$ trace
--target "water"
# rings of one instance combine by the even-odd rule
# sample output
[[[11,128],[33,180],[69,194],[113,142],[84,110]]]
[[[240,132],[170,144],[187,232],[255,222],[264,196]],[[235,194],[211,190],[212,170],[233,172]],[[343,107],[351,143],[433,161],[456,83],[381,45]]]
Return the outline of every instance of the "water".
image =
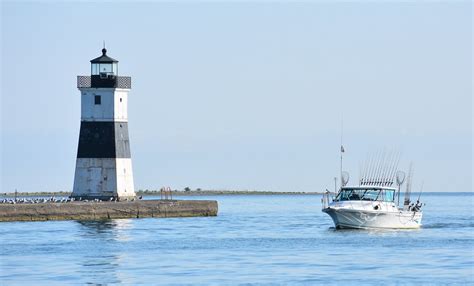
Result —
[[[218,217],[154,219],[129,219],[94,222],[62,221],[0,223],[0,284],[58,285],[71,284],[214,284],[298,284],[302,285],[325,284],[374,284],[415,283],[444,284],[449,283],[474,284],[474,246],[473,193],[425,194],[423,229],[406,231],[386,231],[334,230],[330,217],[320,211],[320,196],[221,196],[192,198],[218,200],[220,209]]]

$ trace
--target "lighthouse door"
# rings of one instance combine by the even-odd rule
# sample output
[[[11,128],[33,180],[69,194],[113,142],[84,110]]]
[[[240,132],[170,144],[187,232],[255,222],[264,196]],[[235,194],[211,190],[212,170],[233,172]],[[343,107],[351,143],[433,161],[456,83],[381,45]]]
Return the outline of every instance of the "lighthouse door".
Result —
[[[91,191],[91,195],[98,195],[101,193],[102,187],[102,176],[101,174],[102,168],[101,168],[91,167],[93,168],[89,168],[90,187]]]

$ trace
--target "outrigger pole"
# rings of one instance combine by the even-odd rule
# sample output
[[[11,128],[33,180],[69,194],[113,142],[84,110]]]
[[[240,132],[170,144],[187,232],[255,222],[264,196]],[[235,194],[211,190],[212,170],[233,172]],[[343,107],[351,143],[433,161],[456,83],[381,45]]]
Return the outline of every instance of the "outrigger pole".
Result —
[[[343,145],[343,119],[341,119],[341,137],[340,154],[340,187],[342,191],[343,181],[343,174],[342,176],[343,168],[343,154],[345,151]]]

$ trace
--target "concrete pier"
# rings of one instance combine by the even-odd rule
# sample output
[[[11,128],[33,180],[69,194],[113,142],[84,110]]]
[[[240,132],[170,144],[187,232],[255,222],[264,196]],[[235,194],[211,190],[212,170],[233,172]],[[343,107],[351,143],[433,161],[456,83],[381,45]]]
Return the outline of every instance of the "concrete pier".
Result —
[[[108,219],[131,218],[146,218],[153,217],[157,218],[172,217],[216,216],[218,211],[218,206],[217,201],[191,200],[136,200],[138,201],[110,202],[85,202],[81,201],[62,203],[41,203],[33,204],[29,203],[17,204],[0,204],[0,222],[11,221],[36,221],[59,220],[97,220]]]

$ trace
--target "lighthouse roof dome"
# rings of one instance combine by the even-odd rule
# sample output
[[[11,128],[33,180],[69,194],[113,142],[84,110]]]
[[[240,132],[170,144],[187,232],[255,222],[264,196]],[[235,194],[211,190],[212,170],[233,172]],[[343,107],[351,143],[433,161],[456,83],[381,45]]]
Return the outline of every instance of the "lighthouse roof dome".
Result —
[[[102,54],[101,56],[91,60],[90,62],[93,63],[117,63],[118,61],[106,55],[107,51],[104,47],[102,50]]]

